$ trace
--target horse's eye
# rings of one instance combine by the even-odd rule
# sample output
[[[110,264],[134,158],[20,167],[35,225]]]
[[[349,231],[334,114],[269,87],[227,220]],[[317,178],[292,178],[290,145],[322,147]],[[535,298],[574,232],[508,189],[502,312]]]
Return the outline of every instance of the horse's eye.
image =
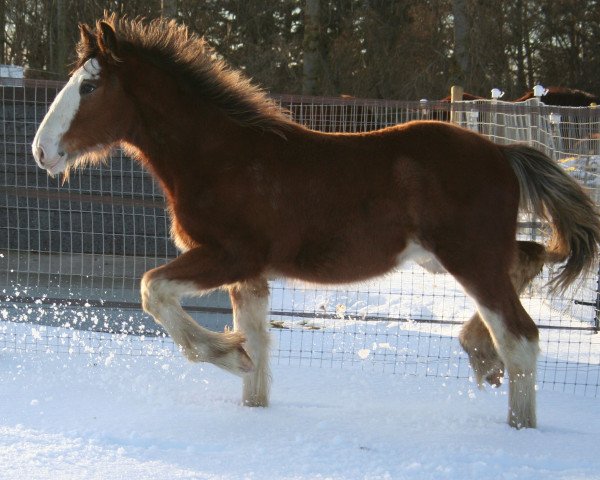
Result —
[[[96,89],[96,85],[93,84],[88,82],[83,82],[80,86],[79,91],[80,95],[86,95],[92,92]]]

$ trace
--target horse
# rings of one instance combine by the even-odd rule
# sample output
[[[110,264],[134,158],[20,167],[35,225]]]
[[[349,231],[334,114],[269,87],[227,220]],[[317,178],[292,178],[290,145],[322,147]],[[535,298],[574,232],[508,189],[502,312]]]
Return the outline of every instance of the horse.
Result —
[[[540,101],[547,105],[562,106],[587,107],[594,103],[599,103],[600,98],[591,93],[577,89],[565,87],[556,87],[552,86],[547,88],[544,94],[540,97]],[[526,101],[535,98],[534,90],[530,90],[518,98],[509,101],[513,103]],[[464,101],[486,100],[487,98],[465,92],[462,99]],[[439,102],[449,103],[451,100],[451,96],[446,96]]]
[[[259,87],[219,58],[205,40],[174,21],[129,19],[107,14],[92,27],[81,24],[76,64],[68,82],[54,100],[34,138],[32,149],[36,163],[50,175],[68,174],[72,169],[102,161],[113,147],[120,146],[154,175],[164,191],[171,220],[171,234],[181,254],[167,264],[146,272],[141,279],[142,308],[163,326],[187,358],[194,362],[209,362],[243,378],[243,405],[267,407],[271,381],[267,321],[270,278],[290,278],[315,284],[343,284],[362,281],[391,272],[409,260],[453,275],[476,303],[478,314],[465,332],[467,349],[485,349],[495,361],[491,374],[473,357],[474,367],[495,381],[501,368],[508,373],[508,424],[516,428],[536,427],[536,362],[539,346],[538,329],[519,301],[516,271],[535,270],[547,257],[566,262],[550,283],[552,288],[563,289],[595,265],[600,224],[594,205],[579,185],[548,157],[528,145],[497,145],[478,134],[444,122],[417,121],[365,133],[321,133],[295,123]],[[198,295],[217,289],[228,290],[233,308],[233,331],[215,332],[203,328],[180,307],[181,296]],[[548,246],[525,255],[527,268],[521,268],[519,251],[530,250],[515,240],[519,207],[530,210],[549,222],[553,233]]]
[[[592,93],[577,89],[565,87],[554,87],[552,86],[547,88],[544,94],[540,97],[540,101],[546,105],[581,107],[588,107],[592,104],[598,104],[600,98]],[[535,98],[533,90],[531,90],[514,100],[513,102],[520,102]]]

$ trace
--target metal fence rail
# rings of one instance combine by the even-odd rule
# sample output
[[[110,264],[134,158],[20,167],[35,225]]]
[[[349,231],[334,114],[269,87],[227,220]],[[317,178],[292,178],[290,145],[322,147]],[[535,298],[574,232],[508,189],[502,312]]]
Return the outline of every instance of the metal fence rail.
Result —
[[[101,352],[116,348],[121,354],[164,354],[162,332],[139,308],[139,281],[143,272],[171,259],[177,254],[168,237],[169,225],[162,194],[148,173],[118,151],[108,163],[72,175],[68,185],[49,178],[35,165],[30,152],[31,140],[49,105],[62,85],[58,82],[0,79],[0,303],[0,348],[17,351]],[[470,374],[467,361],[456,340],[461,323],[470,317],[475,307],[448,275],[432,275],[415,266],[375,282],[341,289],[330,288],[315,290],[304,285],[279,281],[272,283],[271,324],[276,343],[273,356],[281,363],[327,366],[351,366],[404,373],[465,377]],[[600,112],[590,108],[547,107],[534,101],[522,104],[495,102],[407,102],[289,96],[274,97],[299,122],[323,131],[366,131],[418,119],[449,120],[451,109],[457,122],[501,142],[526,141],[546,151],[585,185],[598,202],[598,163],[600,159]],[[540,384],[545,387],[597,396],[600,386],[600,344],[597,333],[598,278],[582,279],[581,287],[560,298],[548,297],[542,287],[548,271],[525,294],[523,303],[542,330],[540,368]],[[230,321],[230,306],[226,295],[219,293],[186,304],[192,315],[210,328],[221,328]],[[162,348],[129,349],[109,335],[95,338],[89,330],[145,335],[150,346],[157,340]],[[521,238],[540,240],[544,238],[536,219],[522,217]],[[64,324],[81,330],[53,329]],[[27,328],[13,322],[26,322]],[[82,337],[88,342],[81,348]]]

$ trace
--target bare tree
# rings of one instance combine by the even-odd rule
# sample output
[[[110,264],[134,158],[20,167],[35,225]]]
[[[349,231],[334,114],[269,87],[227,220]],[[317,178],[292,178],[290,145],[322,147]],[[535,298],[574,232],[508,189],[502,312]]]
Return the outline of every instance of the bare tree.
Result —
[[[54,0],[52,15],[53,20],[49,34],[49,40],[53,48],[52,54],[49,59],[49,69],[61,76],[65,76],[67,72],[67,59],[68,55],[67,50],[68,46],[67,37],[67,17],[66,4],[65,0]]]
[[[320,0],[305,0],[304,21],[303,58],[303,70],[302,93],[313,95],[317,93],[317,78],[319,66],[319,53],[320,27]]]
[[[5,0],[0,0],[0,64],[6,64],[6,16],[7,12]]]
[[[271,91],[404,99],[445,97],[452,83],[459,82],[471,93],[487,95],[491,87],[500,87],[514,98],[537,82],[547,85],[564,85],[600,94],[600,46],[600,5],[598,0],[508,0],[501,2],[478,0],[264,0],[258,2],[243,0],[98,0],[83,2],[65,0],[1,0],[0,5],[0,61],[26,66],[29,75],[64,78],[69,64],[73,61],[78,22],[94,23],[107,10],[131,17],[141,16],[151,19],[160,16],[175,17],[206,38],[221,56]]]
[[[467,0],[453,0],[452,10],[454,22],[454,56],[457,67],[456,82],[460,85],[469,88],[466,84],[471,78],[471,63],[469,53],[469,49],[471,42],[468,11],[467,10]]]

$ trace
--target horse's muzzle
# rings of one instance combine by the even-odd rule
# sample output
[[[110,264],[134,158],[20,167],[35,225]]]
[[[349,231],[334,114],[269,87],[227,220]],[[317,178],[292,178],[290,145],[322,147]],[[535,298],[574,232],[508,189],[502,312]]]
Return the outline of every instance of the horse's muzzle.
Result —
[[[45,169],[52,176],[65,170],[67,156],[63,148],[54,149],[44,145],[43,142],[35,141],[32,145],[32,152],[35,160],[39,167]],[[54,150],[53,155],[48,153]]]

